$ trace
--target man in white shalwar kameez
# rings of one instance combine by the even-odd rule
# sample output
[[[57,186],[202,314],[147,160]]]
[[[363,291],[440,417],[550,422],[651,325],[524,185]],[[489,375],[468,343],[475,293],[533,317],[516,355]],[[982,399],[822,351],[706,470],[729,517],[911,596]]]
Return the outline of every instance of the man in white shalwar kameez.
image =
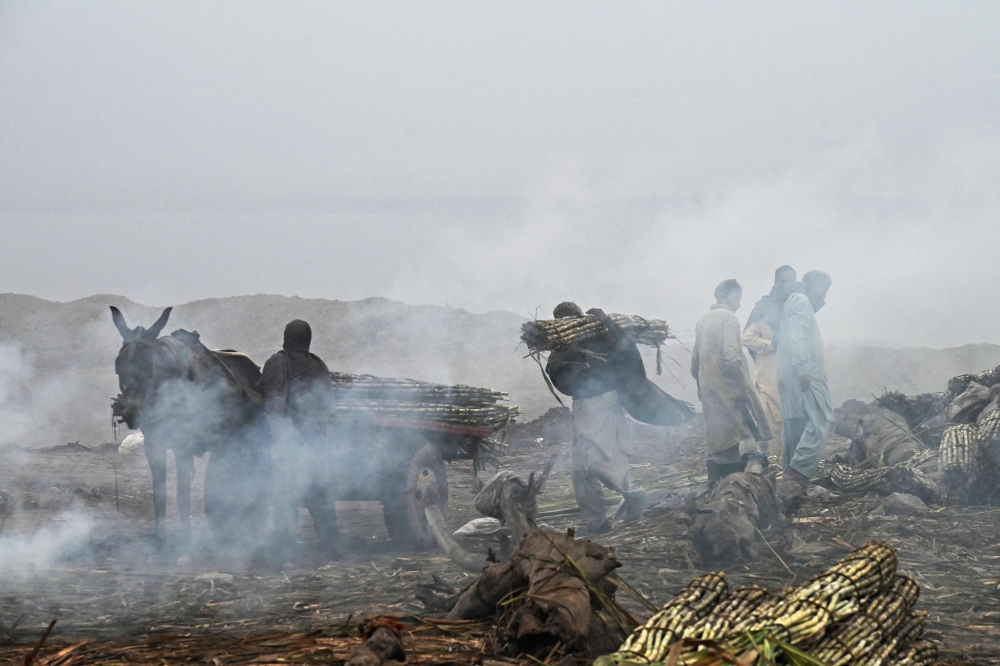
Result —
[[[783,477],[801,483],[808,483],[818,467],[822,457],[825,443],[834,414],[826,375],[822,340],[815,312],[822,308],[831,282],[830,275],[821,271],[809,271],[802,277],[801,292],[790,295],[783,308],[777,348],[777,369],[783,421]]]
[[[726,280],[718,285],[715,291],[716,302],[698,322],[691,364],[691,374],[696,379],[706,425],[706,465],[710,484],[714,484],[729,474],[749,470],[760,473],[766,466],[767,441],[772,437],[765,412],[756,392],[742,345],[739,322],[735,314],[741,304],[742,288],[736,280]],[[756,434],[747,426],[755,423]]]

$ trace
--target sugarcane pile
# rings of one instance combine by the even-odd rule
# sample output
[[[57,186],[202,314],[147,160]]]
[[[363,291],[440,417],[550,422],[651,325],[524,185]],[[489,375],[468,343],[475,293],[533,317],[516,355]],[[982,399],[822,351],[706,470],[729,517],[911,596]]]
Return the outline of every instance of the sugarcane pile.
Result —
[[[912,611],[920,591],[915,580],[896,573],[897,556],[889,545],[873,540],[803,585],[774,594],[755,586],[729,591],[723,573],[710,573],[695,578],[645,624],[635,629],[616,653],[598,658],[595,666],[672,664],[708,666],[735,663],[751,666],[820,663],[831,666],[896,664],[910,666],[930,666],[938,656],[935,643],[921,639],[926,614]]]
[[[506,393],[490,389],[458,385],[445,385],[398,378],[387,378],[331,372],[335,399],[333,409],[336,416],[345,418],[360,415],[412,421],[425,421],[448,424],[480,427],[492,431],[506,426],[518,413],[518,406],[498,404],[508,399]]]
[[[531,354],[546,351],[563,352],[579,346],[583,343],[607,333],[607,328],[595,315],[584,315],[550,320],[535,320],[523,323],[521,338]],[[654,319],[648,320],[635,315],[609,314],[610,320],[627,332],[635,343],[658,347],[672,336],[666,321]]]

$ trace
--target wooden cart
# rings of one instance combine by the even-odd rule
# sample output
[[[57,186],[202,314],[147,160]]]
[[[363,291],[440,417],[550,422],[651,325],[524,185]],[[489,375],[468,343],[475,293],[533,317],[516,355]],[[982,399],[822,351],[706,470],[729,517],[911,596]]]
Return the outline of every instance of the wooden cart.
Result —
[[[428,549],[436,545],[420,504],[428,483],[436,487],[435,500],[443,514],[447,515],[448,501],[447,463],[457,460],[472,460],[474,474],[483,469],[487,463],[494,462],[505,435],[505,423],[492,428],[432,421],[381,416],[376,414],[360,415],[338,421],[334,434],[334,497],[340,501],[381,501],[386,529],[394,543],[402,550]]]

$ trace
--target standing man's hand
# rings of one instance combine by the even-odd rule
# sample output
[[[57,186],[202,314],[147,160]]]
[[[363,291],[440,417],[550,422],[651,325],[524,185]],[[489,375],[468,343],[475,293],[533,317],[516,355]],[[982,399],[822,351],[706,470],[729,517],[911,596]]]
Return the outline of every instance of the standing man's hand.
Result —
[[[603,323],[609,321],[609,317],[602,309],[598,308],[591,308],[585,313],[595,317]]]
[[[811,375],[800,375],[799,380],[800,390],[804,391],[808,390],[811,384]]]

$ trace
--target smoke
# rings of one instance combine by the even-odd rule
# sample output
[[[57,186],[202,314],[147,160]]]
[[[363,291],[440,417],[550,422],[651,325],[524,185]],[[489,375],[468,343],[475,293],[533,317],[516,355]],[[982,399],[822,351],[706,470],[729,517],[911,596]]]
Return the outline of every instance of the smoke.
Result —
[[[46,520],[46,526],[25,533],[8,529],[17,522],[18,514],[26,509],[21,505],[22,495],[11,488],[2,487],[3,482],[14,477],[29,455],[18,448],[33,445],[51,438],[52,424],[61,420],[66,407],[74,392],[72,381],[65,375],[44,376],[36,366],[35,358],[18,341],[0,341],[0,445],[3,449],[4,474],[0,479],[0,565],[4,575],[27,575],[67,558],[77,557],[86,553],[93,524],[91,517],[75,509],[60,512]],[[48,488],[52,483],[43,481],[40,485]]]
[[[485,312],[501,309],[522,315],[566,299],[665,318],[680,332],[692,329],[722,278],[737,277],[750,295],[766,293],[772,269],[781,264],[828,270],[835,280],[823,327],[830,339],[940,346],[998,340],[1000,313],[977,312],[982,286],[999,279],[989,249],[997,244],[996,208],[1000,149],[996,87],[998,8],[763,4],[728,7],[650,3],[623,12],[615,6],[557,9],[427,8],[382,12],[374,5],[293,8],[276,14],[266,4],[145,10],[110,4],[90,11],[33,3],[8,10],[0,70],[0,113],[21,131],[4,134],[0,181],[8,184],[0,215],[16,235],[0,251],[0,279],[14,290],[62,299],[123,291],[144,302],[175,303],[229,294],[274,293],[349,300],[377,295]],[[99,40],[107,31],[131,35],[136,43]]]
[[[72,511],[59,514],[51,518],[51,525],[43,527],[29,533],[12,533],[0,531],[0,575],[29,575],[58,563],[88,555],[94,523],[92,517],[84,513]]]
[[[9,444],[25,445],[37,441],[39,434],[47,432],[53,422],[62,420],[62,414],[74,391],[65,376],[43,377],[36,368],[33,357],[17,341],[1,341],[0,346],[0,445]]]

